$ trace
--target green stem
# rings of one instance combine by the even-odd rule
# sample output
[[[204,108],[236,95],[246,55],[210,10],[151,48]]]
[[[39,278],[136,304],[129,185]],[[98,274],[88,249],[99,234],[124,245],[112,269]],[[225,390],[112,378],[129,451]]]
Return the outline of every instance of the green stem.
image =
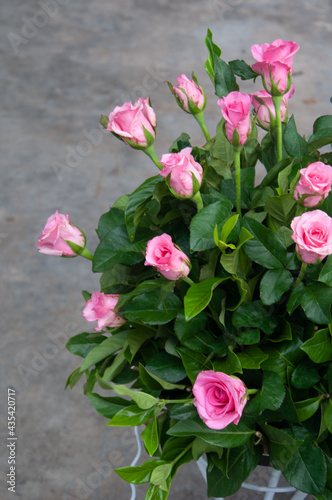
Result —
[[[184,451],[179,454],[181,455],[179,455],[171,462],[172,464],[173,465],[181,459],[188,451],[188,450],[192,448],[193,441],[183,450]]]
[[[192,285],[196,284],[187,276],[182,279],[187,283],[192,286]]]
[[[297,279],[294,284],[294,288],[301,283],[305,274],[307,267],[307,263],[303,262],[302,261],[300,272]]]
[[[274,96],[272,97],[275,109],[276,117],[277,142],[277,151],[278,161],[282,161],[282,151],[283,147],[282,140],[282,129],[281,110],[282,96]]]
[[[179,404],[177,403],[186,404],[190,404],[195,400],[192,398],[190,399],[186,399],[168,400],[162,400],[163,407],[166,404]]]
[[[241,148],[239,147],[235,147],[234,150],[234,158],[235,174],[236,196],[236,203],[237,213],[241,215],[241,165],[240,158]]]
[[[204,135],[207,142],[210,140],[210,135],[205,123],[204,119],[204,115],[203,111],[199,111],[201,112],[196,113],[193,115],[196,120],[198,123]]]
[[[195,202],[197,209],[198,213],[202,208],[203,210],[203,203],[200,192],[198,191],[191,199]]]
[[[80,254],[80,256],[81,256],[91,261],[93,261],[93,256],[87,248],[85,247]]]
[[[143,149],[144,153],[148,155],[158,168],[160,170],[162,170],[163,166],[159,163],[159,159],[156,154],[155,151],[153,144]]]

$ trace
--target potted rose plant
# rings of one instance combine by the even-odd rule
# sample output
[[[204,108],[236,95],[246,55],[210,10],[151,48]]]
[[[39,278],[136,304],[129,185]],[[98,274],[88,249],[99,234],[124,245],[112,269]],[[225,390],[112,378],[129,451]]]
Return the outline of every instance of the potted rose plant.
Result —
[[[332,153],[324,147],[332,143],[332,115],[316,118],[310,138],[299,135],[293,115],[288,119],[288,106],[295,89],[292,83],[293,57],[299,48],[296,43],[281,40],[251,47],[255,62],[250,66],[242,60],[224,62],[209,30],[205,41],[209,52],[205,67],[217,94],[216,111],[221,120],[212,139],[204,122],[205,94],[193,73],[192,80],[181,74],[176,85],[168,84],[179,106],[196,119],[206,139],[203,146],[193,146],[184,132],[159,159],[153,146],[156,135],[156,116],[148,98],[125,104],[101,119],[101,124],[122,141],[146,153],[160,170],[130,194],[121,196],[100,219],[97,232],[100,242],[93,255],[86,249],[84,233],[71,223],[68,216],[57,213],[50,218],[37,244],[40,251],[49,255],[82,256],[92,261],[92,271],[100,274],[101,291],[84,291],[84,317],[95,325],[92,333],[78,333],[66,344],[70,352],[83,358],[82,364],[68,377],[67,386],[73,387],[82,376],[87,377],[83,390],[96,410],[109,420],[109,426],[145,426],[141,436],[150,459],[138,467],[124,467],[116,471],[124,479],[135,484],[150,483],[146,499],[167,499],[174,474],[181,465],[206,455],[208,496],[228,496],[236,492],[265,452],[272,466],[280,471],[292,486],[321,500],[332,498],[332,375],[331,314],[332,292]],[[240,93],[237,78],[261,81],[263,88],[248,95]],[[260,184],[255,183],[255,167],[259,161],[266,171]],[[108,397],[98,393],[98,387],[111,391]],[[265,131],[258,142],[257,127]]]

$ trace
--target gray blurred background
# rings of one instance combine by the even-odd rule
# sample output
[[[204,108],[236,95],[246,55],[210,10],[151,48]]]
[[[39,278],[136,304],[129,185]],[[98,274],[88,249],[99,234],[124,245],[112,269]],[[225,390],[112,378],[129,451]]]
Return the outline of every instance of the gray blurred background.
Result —
[[[193,144],[202,145],[204,141],[196,122],[177,106],[164,80],[172,81],[183,72],[189,76],[193,70],[207,93],[206,121],[212,136],[221,113],[204,68],[207,53],[204,42],[208,26],[212,30],[215,42],[222,48],[224,60],[243,59],[253,63],[250,51],[251,44],[270,42],[277,38],[296,41],[301,47],[294,59],[295,94],[290,103],[290,114],[294,112],[300,133],[310,135],[314,119],[323,114],[331,114],[332,22],[330,0],[303,1],[231,0],[37,0],[2,0],[0,50],[2,61],[0,68],[1,88],[1,177],[0,237],[1,253],[1,322],[0,351],[1,389],[0,498],[5,500],[14,494],[7,491],[7,387],[15,389],[17,402],[17,471],[16,498],[27,500],[90,500],[130,499],[130,487],[113,472],[113,468],[129,465],[137,451],[131,429],[106,428],[107,421],[97,414],[83,394],[81,382],[72,391],[64,388],[67,377],[80,364],[80,360],[65,350],[65,343],[71,335],[94,328],[82,318],[83,301],[80,290],[97,290],[100,276],[92,275],[90,262],[83,259],[59,259],[38,254],[35,243],[49,217],[57,208],[85,231],[89,249],[93,252],[97,243],[95,231],[99,218],[119,196],[130,192],[148,177],[156,174],[156,166],[142,153],[131,149],[100,129],[99,118],[124,102],[149,95],[158,118],[156,149],[159,158],[182,131],[190,133]],[[172,500],[204,500],[206,493],[204,482],[193,463],[181,468],[168,497]],[[262,494],[241,492],[233,498],[263,498]],[[267,481],[264,470],[255,474],[260,485]],[[138,487],[137,499],[143,499],[145,487]],[[254,90],[252,84],[240,86],[243,92]]]

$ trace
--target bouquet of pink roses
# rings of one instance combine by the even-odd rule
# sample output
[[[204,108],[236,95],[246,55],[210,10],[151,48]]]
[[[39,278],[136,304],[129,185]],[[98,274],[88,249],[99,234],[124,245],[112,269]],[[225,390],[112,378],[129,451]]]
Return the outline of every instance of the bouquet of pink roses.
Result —
[[[101,291],[82,292],[87,302],[82,315],[95,325],[93,334],[81,333],[71,338],[66,347],[84,360],[69,377],[66,385],[72,388],[83,375],[88,379],[83,389],[95,409],[109,420],[109,426],[145,426],[141,436],[151,459],[137,467],[124,467],[116,471],[124,479],[135,484],[150,483],[145,499],[163,500],[168,497],[171,481],[181,464],[207,456],[208,496],[229,496],[236,492],[252,470],[259,464],[262,453],[269,455],[270,464],[281,472],[292,486],[321,500],[332,498],[332,342],[332,194],[332,153],[323,147],[332,144],[332,115],[316,118],[310,138],[299,135],[293,116],[288,120],[288,106],[295,89],[292,83],[293,57],[299,49],[298,44],[281,40],[251,47],[255,62],[250,66],[242,60],[224,62],[209,30],[205,41],[209,52],[205,66],[219,99],[215,110],[222,118],[212,139],[204,122],[205,94],[193,73],[192,80],[181,74],[175,86],[168,83],[179,107],[195,118],[205,137],[204,146],[193,146],[184,132],[159,160],[153,146],[156,135],[156,116],[148,98],[126,103],[101,119],[101,124],[122,141],[146,153],[160,170],[130,194],[121,196],[100,219],[97,233],[100,240],[93,257],[86,247],[84,233],[58,211],[49,219],[37,244],[40,252],[51,255],[82,256],[92,261],[92,271],[100,274]],[[260,80],[264,88],[249,95],[240,93],[237,80]],[[266,170],[260,185],[255,184],[255,167],[259,161]],[[109,397],[98,394],[98,387],[112,391]],[[257,126],[264,130],[262,141],[257,140]]]

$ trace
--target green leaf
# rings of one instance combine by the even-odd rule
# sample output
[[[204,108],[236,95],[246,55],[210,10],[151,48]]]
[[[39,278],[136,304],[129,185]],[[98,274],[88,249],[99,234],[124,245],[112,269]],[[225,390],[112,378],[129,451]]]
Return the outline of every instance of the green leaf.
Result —
[[[187,147],[191,147],[191,145],[190,140],[189,142],[190,136],[186,133],[182,133],[173,143],[170,148],[169,152],[172,153],[177,153],[183,149]]]
[[[290,485],[302,491],[313,495],[322,493],[324,489],[326,481],[326,465],[323,453],[321,449],[313,445],[314,444],[308,438],[295,452],[292,458],[288,464],[283,470],[283,474]]]
[[[265,209],[272,219],[274,225],[277,231],[284,226],[289,227],[291,222],[296,214],[297,204],[293,197],[289,194],[283,194],[280,196],[269,196],[266,198]]]
[[[139,366],[139,371],[140,377],[145,386],[150,389],[157,390],[163,389],[168,390],[183,390],[186,386],[182,384],[177,384],[171,383],[162,379],[148,370],[141,363]]]
[[[132,268],[121,264],[115,264],[111,268],[106,270],[102,275],[100,279],[101,288],[101,292],[108,293],[111,288],[117,285],[124,285],[128,284],[133,277],[133,272]]]
[[[132,302],[128,302],[121,308],[121,316],[133,322],[142,322],[151,325],[165,324],[174,319],[182,308],[181,300],[174,294],[168,294],[162,301],[159,295],[153,291],[144,293],[133,298]]]
[[[213,367],[214,371],[222,372],[228,374],[228,375],[232,375],[235,373],[243,373],[242,366],[240,360],[237,355],[237,354],[234,353],[230,347],[228,347],[228,354],[226,358],[221,360],[218,359],[213,362]]]
[[[222,470],[218,467],[214,466],[211,470],[207,469],[208,495],[210,497],[228,497],[234,494],[240,489],[241,485],[258,464],[261,454],[260,447],[249,447],[244,446],[229,450],[229,452],[221,457]]]
[[[166,352],[161,351],[149,359],[149,360],[145,367],[147,371],[163,380],[168,382],[175,383],[180,381],[186,378],[186,372],[183,366],[179,362],[179,358],[171,355]]]
[[[324,411],[323,416],[326,426],[331,434],[332,434],[332,402],[330,397],[326,403],[326,405]]]
[[[161,181],[160,176],[161,175],[157,175],[148,179],[134,191],[129,197],[125,212],[125,220],[128,232],[130,239],[133,240],[135,236],[136,229],[144,213],[146,203],[150,200],[154,191],[156,184]]]
[[[321,129],[314,133],[309,139],[307,147],[309,153],[311,153],[320,148],[328,144],[332,144],[332,128],[324,128],[326,129]]]
[[[207,358],[202,354],[198,352],[195,352],[187,348],[179,347],[175,350],[181,355],[182,363],[191,382],[194,383],[197,377],[198,373],[204,370],[212,369],[212,365],[210,361],[207,361]]]
[[[331,322],[331,316],[332,292],[332,288],[329,287],[321,283],[313,283],[305,287],[301,300],[301,305],[306,315],[310,320],[319,324],[325,324]]]
[[[272,334],[278,325],[278,318],[271,315],[271,311],[267,308],[259,301],[255,301],[249,302],[240,305],[233,314],[232,318],[232,322],[234,326],[239,328],[244,327],[248,327],[259,328],[267,334]]]
[[[151,483],[155,485],[160,487],[163,491],[168,491],[168,486],[166,482],[167,479],[171,473],[172,469],[172,463],[168,463],[170,464],[164,464],[157,467],[152,471],[151,477],[150,479]]]
[[[308,355],[310,359],[316,363],[322,363],[326,362],[331,361],[332,357],[332,352],[331,337],[328,329],[322,329],[315,332],[314,336],[302,344],[301,349]]]
[[[127,336],[130,330],[126,330],[114,334],[110,337],[106,339],[95,347],[88,353],[83,362],[80,369],[82,372],[92,366],[96,364],[100,361],[110,356],[122,348],[126,342]]]
[[[228,141],[224,131],[225,120],[223,118],[217,126],[216,131],[216,136],[212,152],[213,157],[209,164],[215,171],[220,176],[225,179],[232,179],[232,173],[230,168],[234,159],[234,153],[232,145]]]
[[[260,283],[260,298],[264,305],[271,305],[280,300],[283,294],[290,289],[293,283],[292,275],[290,271],[283,269],[274,269],[266,272],[263,277]]]
[[[121,478],[130,483],[135,484],[141,484],[146,483],[150,481],[151,474],[153,470],[157,467],[166,463],[164,460],[155,459],[147,461],[140,466],[132,467],[127,467],[115,469],[115,471]]]
[[[303,157],[308,155],[307,145],[305,140],[297,131],[295,121],[293,115],[286,125],[284,134],[283,139],[284,146],[289,156],[295,157],[300,159]]]
[[[118,385],[109,383],[97,376],[98,380],[99,378],[103,384],[114,391],[118,394],[122,396],[129,396],[142,410],[149,409],[157,404],[159,400],[151,395],[146,393],[142,391],[135,391],[130,389],[124,385]]]
[[[239,59],[235,60],[229,61],[229,65],[233,71],[235,75],[240,76],[241,80],[245,80],[254,79],[258,76],[244,60],[237,60]]]
[[[264,371],[263,378],[262,389],[255,395],[253,399],[248,402],[246,406],[246,410],[251,413],[260,413],[267,409],[273,410],[277,410],[281,405],[285,397],[285,388],[282,380],[277,373],[270,371]]]
[[[313,127],[313,132],[315,133],[323,129],[323,130],[326,129],[331,128],[332,130],[332,115],[325,115],[318,117],[315,121]]]
[[[322,400],[321,396],[313,398],[311,398],[297,402],[294,403],[297,411],[298,417],[300,422],[307,420],[313,416],[319,408]]]
[[[263,432],[268,438],[268,444],[269,456],[270,462],[273,467],[278,470],[283,470],[291,460],[294,454],[304,441],[294,439],[292,436],[285,432],[281,429],[276,428],[266,424],[262,427]]]
[[[84,332],[73,337],[67,342],[66,347],[72,354],[85,358],[89,352],[101,343],[107,338],[103,335],[96,337],[90,337],[92,334]]]
[[[268,358],[268,355],[256,346],[250,346],[239,352],[238,351],[237,356],[241,364],[243,369],[251,369],[256,370],[260,369],[261,363]]]
[[[138,426],[149,421],[151,418],[155,417],[155,409],[154,407],[144,410],[142,410],[139,406],[135,405],[131,405],[121,409],[115,414],[111,420],[107,425],[110,426]]]
[[[150,456],[153,456],[156,451],[158,448],[159,443],[158,428],[157,422],[156,415],[154,417],[148,424],[141,434],[141,437],[144,443],[146,449]]]
[[[276,234],[255,220],[250,218],[245,218],[243,222],[244,226],[254,237],[246,242],[242,247],[247,256],[255,262],[269,269],[277,269],[287,265],[287,253],[285,245]]]
[[[216,431],[206,426],[201,420],[197,419],[198,420],[179,421],[167,431],[167,434],[180,437],[191,436],[198,437],[210,444],[227,448],[233,448],[241,445],[247,442],[250,437],[254,434],[254,431],[250,429],[240,422],[239,425],[229,424],[226,428]]]
[[[73,371],[69,376],[66,383],[65,388],[66,389],[69,385],[71,389],[72,389],[80,379],[84,373],[80,372],[80,367],[79,367]]]
[[[192,454],[195,461],[196,461],[201,457],[203,453],[207,453],[211,452],[218,453],[219,457],[221,457],[223,453],[223,448],[217,446],[211,445],[199,438],[197,438],[193,441],[192,448]]]
[[[318,368],[311,360],[306,360],[298,365],[292,375],[291,380],[293,386],[298,389],[307,389],[313,386],[318,383],[321,378],[319,374]]]
[[[236,342],[241,345],[248,345],[255,344],[259,343],[260,339],[260,330],[256,328],[251,328],[253,329],[245,329],[238,332],[234,335]]]
[[[195,351],[200,352],[204,352],[208,350],[207,346],[214,341],[214,337],[205,330],[207,319],[206,315],[204,313],[200,313],[190,320],[186,321],[183,313],[180,313],[177,317],[174,324],[174,330],[177,337],[183,345]]]
[[[206,206],[192,218],[190,225],[190,247],[192,251],[202,251],[215,247],[214,238],[214,232],[215,226],[228,217],[233,207],[232,203],[225,197],[221,200]]]
[[[187,322],[205,309],[211,300],[213,291],[218,285],[228,278],[208,278],[201,282],[193,285],[189,288],[184,298],[185,318]]]
[[[319,281],[324,283],[330,287],[332,287],[332,255],[329,255],[327,259],[323,268],[320,273],[319,277]]]
[[[119,397],[103,397],[96,393],[87,393],[87,396],[95,410],[101,415],[106,418],[111,419],[117,413],[122,409],[131,405],[132,405],[132,402]]]
[[[292,340],[278,343],[270,347],[261,346],[263,351],[270,357],[262,363],[261,368],[265,370],[273,371],[280,376],[284,383],[286,383],[286,372],[289,367],[293,371],[296,367],[305,357],[300,348],[302,344],[301,340],[295,336]]]
[[[128,346],[125,353],[126,358],[130,364],[132,362],[135,356],[145,342],[155,335],[155,330],[150,329],[146,326],[142,327],[138,327],[129,331],[127,338],[127,342]]]

